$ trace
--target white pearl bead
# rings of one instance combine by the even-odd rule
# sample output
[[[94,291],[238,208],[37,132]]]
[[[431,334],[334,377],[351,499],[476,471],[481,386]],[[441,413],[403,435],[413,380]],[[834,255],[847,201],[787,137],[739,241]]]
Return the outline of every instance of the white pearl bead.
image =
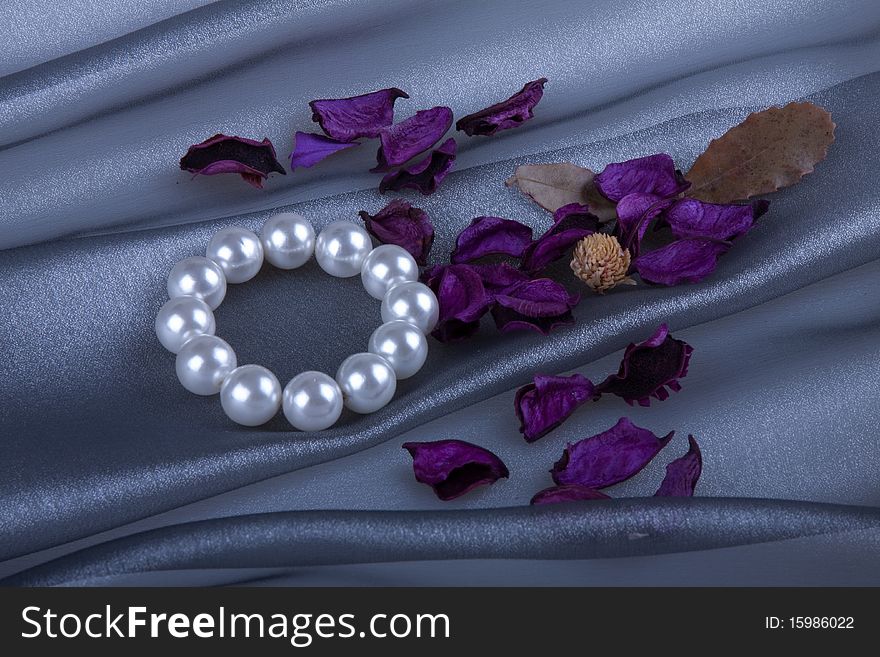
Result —
[[[315,232],[313,226],[306,218],[299,214],[291,212],[275,214],[268,219],[261,230],[260,237],[264,251],[265,259],[276,267],[287,270],[297,268],[305,264],[313,254],[315,246]]]
[[[361,227],[349,221],[336,221],[327,225],[317,236],[315,250],[315,256],[322,269],[330,275],[338,277],[350,277],[360,273],[363,262],[372,249],[372,244],[369,234]]]
[[[207,247],[206,256],[219,265],[224,272],[228,283],[235,284],[246,282],[255,276],[259,271],[263,262],[263,249],[260,239],[252,232],[246,229],[238,227],[230,227],[219,230],[211,239]]]
[[[159,311],[155,321],[155,330],[160,343],[171,352],[176,354],[187,340],[198,335],[213,335],[216,327],[214,316],[209,306],[202,300],[195,297],[177,297],[166,302]]]
[[[428,355],[428,345],[424,334],[416,327],[409,323],[402,320],[394,320],[378,327],[371,335],[369,341],[368,351],[382,357],[390,363],[396,374],[397,379],[406,379],[417,373],[423,365]]]
[[[341,364],[337,372],[336,379],[342,392],[345,406],[351,410],[361,414],[373,412],[385,406],[392,398],[396,389],[396,377],[392,367],[383,357],[370,353],[359,353],[350,356]]]
[[[434,329],[439,319],[439,303],[431,289],[419,282],[406,282],[395,286],[390,289],[383,299],[381,307],[381,315],[383,322],[389,322],[397,319],[406,321],[417,327],[426,334]]]
[[[201,256],[193,256],[182,260],[175,264],[170,273],[167,282],[167,290],[170,298],[174,298],[186,296],[194,296],[205,301],[212,310],[216,309],[225,297],[227,285],[226,279],[222,269],[213,261]]]
[[[339,419],[343,406],[343,398],[341,389],[335,380],[325,373],[314,371],[307,371],[295,376],[283,390],[283,413],[292,426],[301,431],[319,431],[329,428]]]
[[[199,395],[213,395],[220,391],[224,379],[237,365],[236,355],[228,343],[213,335],[202,335],[190,339],[181,348],[177,355],[176,364],[176,373],[182,385],[189,391]]]
[[[416,281],[418,277],[418,266],[411,254],[400,246],[387,244],[379,246],[372,250],[364,260],[361,271],[362,282],[367,292],[376,299],[383,299],[388,290],[392,287],[403,282]]]
[[[220,389],[220,396],[222,408],[230,419],[239,424],[246,426],[258,426],[267,422],[277,414],[281,404],[281,388],[277,378],[270,370],[259,365],[248,364],[238,367],[230,372],[225,378]]]

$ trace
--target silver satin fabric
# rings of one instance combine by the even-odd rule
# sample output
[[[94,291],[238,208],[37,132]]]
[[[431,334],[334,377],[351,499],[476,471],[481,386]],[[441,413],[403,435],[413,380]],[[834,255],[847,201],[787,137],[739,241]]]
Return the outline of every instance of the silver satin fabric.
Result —
[[[878,199],[880,7],[873,2],[657,2],[318,2],[114,3],[112,19],[14,2],[0,6],[10,45],[0,71],[0,368],[0,577],[20,573],[15,583],[230,583],[263,578],[282,584],[439,583],[525,584],[756,583],[777,564],[794,564],[770,583],[880,584],[874,553],[880,539],[876,389],[880,325],[880,203]],[[292,432],[281,417],[259,430],[233,426],[216,401],[185,394],[174,377],[173,358],[156,342],[151,323],[165,296],[164,279],[175,260],[202,252],[211,233],[225,225],[258,228],[270,213],[293,208],[320,225],[380,209],[388,200],[375,192],[372,145],[268,182],[261,192],[225,175],[193,180],[176,166],[187,146],[218,131],[273,140],[283,161],[295,130],[312,130],[307,101],[398,85],[412,96],[398,103],[398,119],[440,103],[460,115],[481,108],[542,75],[551,79],[533,122],[489,139],[460,138],[457,167],[434,196],[409,198],[430,213],[438,232],[431,261],[445,261],[457,232],[478,214],[516,218],[542,230],[550,217],[502,184],[518,163],[568,161],[596,168],[631,157],[667,151],[684,170],[710,141],[756,109],[805,97],[830,109],[839,128],[829,158],[799,185],[771,196],[771,210],[700,284],[667,289],[640,287],[582,301],[575,326],[549,335],[498,335],[488,323],[474,341],[458,345],[432,344],[428,363],[382,411],[313,436]],[[313,263],[295,273],[266,269],[252,282],[231,288],[217,315],[218,331],[246,362],[265,364],[284,381],[306,368],[332,372],[346,355],[363,349],[379,310],[354,281],[330,280]],[[663,320],[696,349],[682,392],[645,410],[608,399],[581,409],[562,428],[531,446],[521,441],[512,409],[513,391],[537,373],[579,371],[596,380],[615,369],[625,344],[645,338]],[[534,492],[551,484],[547,471],[566,443],[602,430],[624,415],[658,433],[677,429],[675,441],[645,471],[609,492],[626,500],[563,509],[522,509]],[[402,442],[450,437],[471,440],[496,451],[510,467],[511,479],[444,504],[414,480]],[[697,501],[650,500],[668,461],[685,452],[688,432],[698,437],[705,457]],[[303,534],[335,547],[318,560]],[[634,563],[643,577],[620,575]]]

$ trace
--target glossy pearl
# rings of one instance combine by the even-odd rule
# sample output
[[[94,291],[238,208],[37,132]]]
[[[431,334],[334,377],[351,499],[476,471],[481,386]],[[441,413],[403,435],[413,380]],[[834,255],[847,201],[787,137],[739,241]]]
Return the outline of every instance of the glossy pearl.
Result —
[[[348,357],[340,366],[337,372],[336,379],[342,392],[345,406],[355,412],[363,414],[373,412],[385,406],[392,398],[396,389],[396,377],[392,367],[383,357],[370,353],[359,353]]]
[[[387,244],[379,246],[372,250],[364,260],[361,271],[363,286],[370,295],[377,299],[383,299],[388,290],[392,287],[403,282],[416,281],[418,277],[418,266],[411,254],[400,246]]]
[[[325,373],[314,371],[307,371],[295,376],[283,390],[283,413],[292,426],[301,431],[319,431],[329,428],[339,419],[343,406],[343,397],[341,389],[335,380]]]
[[[394,369],[397,379],[406,379],[417,373],[423,365],[428,355],[428,345],[424,334],[416,327],[409,323],[402,320],[394,320],[378,327],[371,335],[369,341],[368,351],[384,358]]]
[[[275,214],[268,219],[261,230],[260,237],[264,252],[265,259],[274,266],[286,270],[298,268],[306,263],[311,257],[315,248],[315,232],[313,226],[306,218],[299,214],[290,212]]]
[[[176,373],[182,385],[189,391],[199,395],[213,395],[220,391],[224,379],[237,365],[236,355],[230,345],[223,340],[213,335],[202,335],[190,339],[181,348],[177,355],[176,362]]]
[[[216,328],[215,319],[210,307],[202,300],[195,297],[177,297],[166,302],[158,312],[155,322],[155,330],[160,343],[171,352],[176,354],[187,340],[198,335],[213,335]]]
[[[220,397],[223,410],[232,421],[245,426],[258,426],[267,422],[276,415],[281,405],[281,388],[278,380],[270,370],[259,365],[248,364],[238,367],[231,371],[224,379],[220,389]]]
[[[417,282],[406,282],[395,286],[389,290],[383,299],[381,307],[381,315],[383,322],[389,322],[395,320],[402,320],[414,325],[426,334],[433,330],[439,320],[439,303],[433,292],[424,284]]]
[[[182,260],[175,264],[170,273],[167,282],[167,290],[170,298],[174,298],[186,296],[193,296],[204,300],[212,310],[216,309],[225,297],[227,284],[225,275],[220,267],[213,261],[201,256],[193,256]]]
[[[372,249],[372,244],[369,234],[361,227],[349,221],[336,221],[327,225],[317,236],[315,248],[315,256],[321,268],[330,275],[337,277],[350,277],[359,274],[364,260]]]
[[[211,239],[207,247],[206,256],[220,266],[224,273],[228,283],[237,284],[248,281],[258,273],[263,264],[263,248],[260,240],[257,235],[247,229],[236,227],[230,227],[219,230]]]

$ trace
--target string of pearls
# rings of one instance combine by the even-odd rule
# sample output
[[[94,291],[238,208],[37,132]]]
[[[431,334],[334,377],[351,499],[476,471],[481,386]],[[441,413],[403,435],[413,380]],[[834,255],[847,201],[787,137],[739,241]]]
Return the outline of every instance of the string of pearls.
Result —
[[[385,406],[396,392],[396,380],[412,376],[424,365],[428,349],[426,335],[436,326],[440,309],[433,291],[417,281],[419,268],[409,252],[396,245],[373,247],[369,234],[361,227],[349,221],[333,221],[317,235],[309,220],[295,213],[279,213],[268,219],[259,235],[237,226],[220,230],[210,240],[205,255],[186,258],[173,266],[166,285],[170,299],[159,310],[154,327],[160,343],[176,356],[176,374],[184,388],[198,395],[220,394],[221,405],[228,418],[244,426],[258,426],[272,419],[281,407],[288,421],[299,430],[316,431],[328,428],[338,420],[344,406],[357,413],[371,413]],[[314,255],[321,269],[335,277],[346,278],[360,274],[366,292],[381,302],[382,324],[370,335],[367,351],[349,356],[339,366],[335,378],[318,371],[305,371],[293,377],[282,390],[277,377],[265,367],[253,364],[239,366],[233,347],[215,335],[216,325],[213,312],[225,298],[227,284],[241,284],[256,276],[265,260],[279,268],[289,270],[302,266]]]

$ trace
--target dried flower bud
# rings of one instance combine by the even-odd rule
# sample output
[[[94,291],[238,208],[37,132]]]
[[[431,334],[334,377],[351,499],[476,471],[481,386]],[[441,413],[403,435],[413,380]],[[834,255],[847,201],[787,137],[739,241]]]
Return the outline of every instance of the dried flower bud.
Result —
[[[631,258],[630,252],[622,247],[615,236],[599,233],[595,233],[582,239],[575,248],[571,267],[576,276],[582,280],[594,291],[601,294],[619,284],[636,284],[627,275],[630,266]]]

